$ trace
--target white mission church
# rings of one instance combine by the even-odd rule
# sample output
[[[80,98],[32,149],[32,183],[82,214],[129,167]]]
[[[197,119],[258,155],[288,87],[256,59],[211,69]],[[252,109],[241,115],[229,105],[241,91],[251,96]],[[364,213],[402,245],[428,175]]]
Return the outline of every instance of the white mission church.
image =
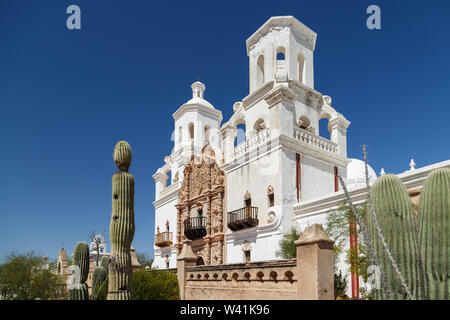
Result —
[[[250,74],[250,93],[233,105],[234,115],[223,123],[222,113],[204,98],[205,85],[198,81],[192,84],[193,97],[173,113],[175,136],[173,153],[164,158],[164,164],[153,176],[156,184],[155,207],[155,257],[153,266],[157,268],[176,268],[176,258],[185,241],[191,240],[193,250],[198,259],[197,264],[223,264],[280,259],[276,255],[282,235],[290,232],[291,226],[301,230],[314,223],[325,224],[327,212],[336,208],[345,197],[338,182],[337,173],[344,177],[355,203],[365,200],[364,164],[359,160],[347,158],[347,132],[350,122],[331,105],[331,98],[314,89],[314,52],[317,34],[290,15],[271,18],[246,40]],[[428,172],[437,167],[450,166],[450,160],[419,169],[412,168],[399,175],[408,189],[421,188]],[[328,118],[329,141],[319,129],[319,119]],[[236,146],[237,127],[245,123],[245,140]],[[370,168],[370,181],[376,179],[376,173]],[[344,275],[349,269],[342,266]]]

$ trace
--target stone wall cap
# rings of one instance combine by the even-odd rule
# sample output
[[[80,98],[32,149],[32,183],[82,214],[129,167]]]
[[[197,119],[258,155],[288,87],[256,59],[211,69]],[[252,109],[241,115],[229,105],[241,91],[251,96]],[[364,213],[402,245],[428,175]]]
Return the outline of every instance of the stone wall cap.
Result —
[[[191,243],[190,241],[186,241],[183,246],[183,248],[180,254],[177,258],[177,260],[194,261],[195,261],[198,259],[195,255],[192,250]]]
[[[326,233],[321,224],[316,223],[307,227],[302,233],[298,240],[294,242],[298,246],[310,244],[320,242],[334,242]]]

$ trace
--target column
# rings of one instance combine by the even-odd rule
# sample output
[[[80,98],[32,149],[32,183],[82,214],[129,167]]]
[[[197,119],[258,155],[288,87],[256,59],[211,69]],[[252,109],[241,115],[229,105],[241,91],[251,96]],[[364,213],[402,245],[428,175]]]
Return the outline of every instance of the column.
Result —
[[[328,237],[321,224],[314,224],[307,227],[295,243],[297,247],[297,285],[298,299],[303,300],[334,300],[334,272],[333,249],[333,241]]]
[[[337,117],[330,120],[329,123],[330,137],[332,142],[336,143],[338,146],[338,154],[344,157],[347,157],[347,150],[346,135],[347,129],[350,124],[350,122],[343,117]]]
[[[177,257],[177,275],[180,292],[180,300],[186,300],[186,294],[185,290],[186,286],[186,268],[191,266],[195,266],[197,259],[194,254],[191,247],[191,240],[186,240],[183,247],[181,254]]]

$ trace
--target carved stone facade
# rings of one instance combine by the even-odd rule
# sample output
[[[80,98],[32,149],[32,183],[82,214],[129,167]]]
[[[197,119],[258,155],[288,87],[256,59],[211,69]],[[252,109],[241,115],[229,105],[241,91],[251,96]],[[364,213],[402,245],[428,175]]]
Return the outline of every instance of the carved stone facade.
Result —
[[[191,163],[185,167],[184,172],[182,185],[178,196],[177,213],[177,244],[178,254],[181,253],[183,246],[187,239],[185,235],[185,220],[194,218],[195,210],[202,213],[201,217],[206,218],[206,235],[200,239],[195,240],[192,245],[193,251],[197,257],[202,259],[204,264],[209,265],[223,264],[223,258],[224,230],[223,198],[225,189],[225,174],[219,167],[215,159],[213,148],[209,144],[202,148],[201,164],[195,163],[195,156],[191,156]]]

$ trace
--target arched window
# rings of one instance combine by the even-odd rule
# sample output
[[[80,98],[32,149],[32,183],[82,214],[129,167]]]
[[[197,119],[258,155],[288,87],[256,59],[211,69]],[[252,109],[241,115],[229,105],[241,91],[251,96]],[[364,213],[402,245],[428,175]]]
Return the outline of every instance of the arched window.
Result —
[[[264,68],[264,56],[262,55],[258,57],[257,64],[257,85],[258,87],[262,85],[265,81]]]
[[[298,65],[298,80],[303,83],[304,83],[304,64],[305,60],[303,55],[301,54],[299,54],[297,59]]]
[[[285,60],[285,49],[283,47],[279,47],[277,50],[276,60],[278,61],[282,61]]]
[[[328,118],[325,118],[325,117],[319,120],[319,135],[325,138],[330,139],[330,134],[328,124],[329,126],[329,122]]]
[[[205,145],[209,143],[210,141],[210,128],[207,124],[204,128],[204,143]]]
[[[237,134],[235,140],[234,146],[236,146],[245,141],[246,139],[246,126],[244,121],[240,121],[236,123]]]
[[[202,257],[198,257],[196,264],[197,266],[202,265],[204,265],[205,264],[203,258]]]
[[[183,127],[179,126],[178,131],[178,142],[181,146],[182,142],[182,128]]]
[[[172,171],[170,170],[166,172],[166,173],[168,177],[166,185],[166,187],[169,185],[171,185],[173,181],[172,180]]]
[[[194,140],[194,125],[193,123],[189,123],[189,137],[191,141]]]

